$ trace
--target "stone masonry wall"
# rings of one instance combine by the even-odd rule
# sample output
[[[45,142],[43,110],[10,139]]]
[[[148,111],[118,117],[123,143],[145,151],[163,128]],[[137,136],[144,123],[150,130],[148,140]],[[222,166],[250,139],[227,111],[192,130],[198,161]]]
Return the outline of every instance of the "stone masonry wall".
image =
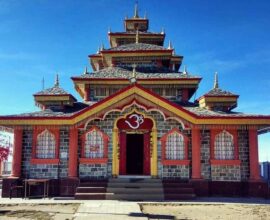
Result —
[[[164,179],[169,178],[176,178],[189,179],[190,177],[190,170],[188,165],[164,165],[163,168],[162,172],[162,176]]]
[[[79,174],[80,178],[88,178],[95,179],[93,178],[100,179],[98,178],[102,179],[107,178],[107,164],[80,164],[79,169]]]
[[[201,130],[201,174],[203,179],[211,179],[211,174],[210,157],[210,131],[208,130]]]
[[[67,177],[68,163],[68,157],[69,137],[69,133],[67,128],[60,129],[60,164],[31,164],[30,161],[32,157],[32,150],[33,134],[33,130],[29,127],[28,127],[24,129],[23,134],[22,160],[22,177],[25,178],[45,178],[56,179],[60,177],[63,178],[63,177]]]
[[[212,180],[215,181],[240,181],[240,166],[236,165],[212,165],[211,168],[211,172]]]
[[[168,169],[168,167],[163,167],[161,163],[161,145],[160,138],[169,131],[174,128],[179,128],[177,129],[182,130],[182,125],[178,122],[174,120],[170,120],[164,121],[163,117],[160,113],[156,112],[147,113],[142,109],[135,107],[136,110],[152,117],[153,117],[156,122],[158,132],[157,136],[158,140],[157,148],[158,152],[158,176],[166,178],[170,176],[171,178],[178,177],[185,178],[189,178],[190,172],[190,167],[185,165],[185,169],[180,166],[173,168]],[[126,109],[123,113],[116,112],[112,112],[107,115],[104,120],[96,120],[90,121],[87,126],[87,130],[93,126],[97,126],[101,130],[109,136],[108,151],[107,177],[112,177],[112,132],[115,120],[119,117],[134,110],[134,106]],[[80,165],[79,171],[80,177],[84,177],[89,175],[89,170],[84,165]],[[104,170],[100,170],[100,172],[95,172],[96,175],[92,175],[92,177],[101,177],[98,175],[102,174],[103,175]],[[189,159],[191,159],[191,147],[189,144]],[[189,131],[183,131],[183,133],[190,137]],[[81,151],[81,144],[79,147]],[[168,173],[170,169],[171,174]],[[89,169],[93,169],[90,166]]]
[[[241,161],[241,180],[245,181],[248,180],[249,176],[249,146],[248,135],[248,131],[246,130],[239,130],[238,133],[238,140],[239,154],[239,158]]]

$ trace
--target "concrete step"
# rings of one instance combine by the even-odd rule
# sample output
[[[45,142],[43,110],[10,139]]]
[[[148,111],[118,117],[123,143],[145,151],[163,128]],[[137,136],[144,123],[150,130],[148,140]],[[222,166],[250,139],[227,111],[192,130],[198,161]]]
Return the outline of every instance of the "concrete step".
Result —
[[[177,182],[179,183],[175,182],[163,182],[163,187],[167,188],[165,187],[171,188],[169,187],[180,188],[193,188],[193,185],[191,183],[187,183]]]
[[[106,194],[106,199],[111,200],[119,200],[136,201],[163,201],[164,199],[164,198],[163,194]]]
[[[163,182],[159,179],[153,179],[149,178],[145,179],[141,178],[112,178],[111,180],[110,178],[108,182],[111,183],[138,183],[136,182],[141,183],[161,183]]]
[[[159,182],[154,183],[140,182],[125,183],[123,182],[109,182],[107,187],[114,188],[121,188],[130,187],[137,188],[135,187],[140,188],[161,188],[163,187],[162,183],[157,183]]]
[[[107,193],[122,194],[148,194],[146,195],[153,194],[163,194],[163,188],[151,188],[153,189],[147,188],[107,188]]]
[[[75,198],[77,200],[105,200],[106,198],[106,193],[75,193],[74,199]]]
[[[163,188],[164,193],[167,194],[182,194],[180,193],[184,194],[188,194],[189,193],[194,194],[194,189],[192,188]]]
[[[193,200],[197,197],[195,196],[197,195],[193,194],[187,193],[189,194],[164,194],[164,200]]]
[[[76,192],[79,193],[105,193],[106,191],[106,187],[77,187]]]

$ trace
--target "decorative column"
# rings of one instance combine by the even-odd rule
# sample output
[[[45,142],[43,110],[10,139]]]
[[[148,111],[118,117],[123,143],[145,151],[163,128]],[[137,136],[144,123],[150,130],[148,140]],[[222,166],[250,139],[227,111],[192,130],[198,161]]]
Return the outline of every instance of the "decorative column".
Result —
[[[22,163],[21,165],[22,159],[22,144],[23,134],[23,130],[19,128],[15,128],[17,129],[14,129],[14,140],[13,153],[12,168],[11,177],[18,178],[21,176],[21,169]]]
[[[78,157],[78,129],[76,128],[71,128],[69,132],[69,155],[68,172],[68,177],[72,178],[76,178],[78,177],[77,175]]]
[[[84,100],[85,101],[90,101],[90,86],[91,85],[87,84],[85,86]]]
[[[252,181],[256,180],[260,180],[259,166],[258,157],[258,136],[257,129],[251,128],[253,129],[249,129],[249,150],[250,174],[250,180]]]
[[[192,131],[192,179],[201,179],[201,168],[200,155],[201,141],[200,134],[200,130],[197,128],[193,128]]]

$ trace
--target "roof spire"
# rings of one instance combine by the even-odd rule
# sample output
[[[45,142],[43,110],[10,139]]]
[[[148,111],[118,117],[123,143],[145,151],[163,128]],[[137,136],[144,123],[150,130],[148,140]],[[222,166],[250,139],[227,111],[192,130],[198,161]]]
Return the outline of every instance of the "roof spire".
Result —
[[[108,33],[111,33],[111,28],[109,26],[108,31]]]
[[[218,72],[215,72],[214,85],[214,89],[218,89],[219,88],[218,79]]]
[[[186,65],[184,65],[184,69],[183,74],[187,75],[188,74]]]
[[[147,12],[145,10],[144,19],[147,19]]]
[[[60,75],[56,74],[55,85],[55,87],[59,87],[59,76]]]
[[[87,65],[85,68],[84,74],[88,74]]]
[[[161,34],[165,34],[165,31],[163,27],[162,26]]]
[[[100,50],[103,51],[104,49],[104,44],[102,42]]]
[[[46,89],[45,88],[45,80],[43,76],[42,81],[42,90]]]
[[[167,49],[173,49],[173,47],[171,41],[169,39],[169,44]]]
[[[136,35],[136,39],[135,43],[138,44],[139,42],[139,32],[137,28]]]
[[[134,11],[134,18],[139,18],[138,11],[138,1],[136,1]]]

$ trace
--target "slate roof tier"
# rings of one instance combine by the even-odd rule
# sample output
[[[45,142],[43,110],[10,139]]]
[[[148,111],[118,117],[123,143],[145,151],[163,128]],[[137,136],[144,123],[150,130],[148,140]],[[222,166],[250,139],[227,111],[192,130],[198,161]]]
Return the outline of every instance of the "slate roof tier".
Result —
[[[150,68],[143,67],[139,67],[137,68],[136,69],[136,78],[141,79],[151,78],[170,79],[175,79],[196,78],[196,79],[201,77],[191,75],[189,74],[184,74],[181,72],[173,72],[166,68],[162,68],[148,67]],[[80,78],[82,79],[101,78],[105,78],[103,79],[110,78],[115,78],[128,79],[132,77],[132,69],[130,68],[112,67],[108,67],[92,73],[88,74],[83,74],[79,76],[75,77],[71,77],[76,79]]]
[[[54,87],[42,90],[43,91],[38,92],[35,94],[33,95],[66,95],[70,94],[63,89],[58,86],[54,86]]]
[[[109,51],[143,51],[141,50],[148,51],[173,51],[172,49],[168,49],[161,46],[156,45],[152,44],[138,43],[134,43],[130,44],[127,44],[116,47],[111,48],[106,50],[103,50],[102,53]]]
[[[203,95],[206,96],[216,96],[214,97],[219,96],[237,96],[237,97],[239,96],[228,91],[223,90],[219,88],[215,88],[211,90],[207,93]]]

